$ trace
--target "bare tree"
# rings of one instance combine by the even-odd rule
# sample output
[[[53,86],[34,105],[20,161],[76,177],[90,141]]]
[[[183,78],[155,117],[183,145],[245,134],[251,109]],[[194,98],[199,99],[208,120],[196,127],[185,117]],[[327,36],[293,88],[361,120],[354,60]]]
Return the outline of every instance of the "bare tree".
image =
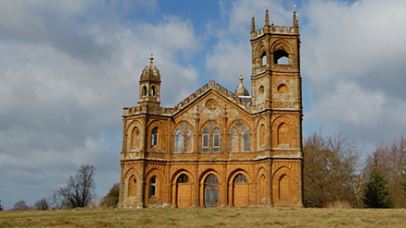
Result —
[[[30,208],[26,203],[24,200],[21,200],[16,203],[15,204],[13,208],[13,210],[29,210]]]
[[[35,202],[34,206],[35,210],[47,210],[49,209],[49,205],[47,199],[43,198],[41,199],[36,202]]]
[[[304,146],[304,202],[306,207],[324,207],[330,204],[340,203],[342,205],[358,206],[359,198],[356,185],[358,178],[357,171],[358,157],[353,144],[340,135],[336,135],[332,137],[324,137],[316,133],[306,139]]]
[[[79,168],[78,173],[74,176],[70,176],[70,177],[66,185],[55,192],[53,198],[54,207],[58,208],[69,207],[69,208],[84,207],[88,206],[94,196],[93,193],[95,186],[94,178],[95,170],[93,166],[88,164],[84,164]]]

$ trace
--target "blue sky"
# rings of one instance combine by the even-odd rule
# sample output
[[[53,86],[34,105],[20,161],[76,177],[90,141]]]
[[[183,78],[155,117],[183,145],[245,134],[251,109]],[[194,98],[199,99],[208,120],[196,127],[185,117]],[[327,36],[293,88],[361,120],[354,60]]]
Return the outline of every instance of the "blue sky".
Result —
[[[214,80],[233,91],[238,84],[238,77],[242,73],[248,86],[250,73],[250,52],[249,33],[251,16],[256,16],[257,28],[263,25],[265,7],[269,8],[272,20],[275,24],[290,25],[293,5],[296,1],[299,16],[301,35],[301,66],[304,100],[304,136],[321,129],[326,135],[337,131],[357,143],[364,157],[379,143],[388,143],[406,132],[406,92],[404,88],[406,67],[406,31],[406,2],[402,0],[383,1],[379,0],[337,1],[324,0],[292,1],[277,0],[195,1],[180,0],[166,1],[144,1],[140,0],[102,1],[91,0],[63,1],[46,0],[28,1],[17,0],[0,2],[0,184],[0,200],[9,209],[19,200],[25,200],[30,204],[43,197],[48,197],[74,173],[83,162],[96,165],[96,193],[102,197],[119,178],[119,155],[121,143],[121,107],[136,105],[138,90],[138,78],[152,52],[162,76],[162,102],[164,106],[172,106],[210,80]]]

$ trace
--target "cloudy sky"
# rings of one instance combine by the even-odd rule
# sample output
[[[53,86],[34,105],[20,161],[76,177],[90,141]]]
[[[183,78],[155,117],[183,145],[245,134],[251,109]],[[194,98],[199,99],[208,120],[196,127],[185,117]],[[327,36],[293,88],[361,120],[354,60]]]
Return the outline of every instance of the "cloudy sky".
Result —
[[[263,25],[265,7],[269,8],[274,24],[291,25],[292,7],[296,2],[299,13],[302,45],[301,54],[305,114],[304,121],[304,136],[321,129],[325,133],[339,132],[365,148],[371,148],[381,142],[388,142],[406,132],[406,0],[361,0],[357,1],[279,0],[194,1],[184,0],[162,1],[126,0],[73,0],[0,1],[0,199],[7,208],[11,208],[17,200],[26,200],[29,205],[43,197],[48,197],[58,188],[85,162],[96,166],[96,193],[102,197],[119,178],[119,155],[121,143],[121,107],[136,105],[138,90],[138,78],[142,69],[148,62],[149,55],[153,53],[162,76],[162,102],[164,106],[172,106],[209,80],[215,80],[229,89],[234,90],[241,72],[249,84],[250,66],[250,49],[249,36],[251,16],[256,16],[257,27]]]

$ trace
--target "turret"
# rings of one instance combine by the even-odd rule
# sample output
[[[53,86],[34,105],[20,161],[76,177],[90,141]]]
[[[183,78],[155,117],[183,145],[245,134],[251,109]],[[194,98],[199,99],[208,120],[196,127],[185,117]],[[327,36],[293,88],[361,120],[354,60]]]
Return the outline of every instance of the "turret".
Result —
[[[155,59],[153,57],[151,53],[150,61],[149,65],[145,66],[141,74],[139,84],[140,85],[139,90],[139,104],[146,104],[144,103],[151,104],[160,105],[160,88],[161,80],[160,73],[158,69],[154,64],[153,60]]]

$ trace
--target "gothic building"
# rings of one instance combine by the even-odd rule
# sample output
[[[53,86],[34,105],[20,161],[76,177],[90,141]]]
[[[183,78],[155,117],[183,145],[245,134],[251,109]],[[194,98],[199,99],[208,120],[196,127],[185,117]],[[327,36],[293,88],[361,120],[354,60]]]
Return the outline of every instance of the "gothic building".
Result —
[[[292,26],[278,26],[270,23],[268,10],[266,10],[264,27],[256,29],[254,17],[252,18],[251,33],[252,60],[251,95],[244,85],[242,76],[235,92],[231,92],[214,81],[210,81],[172,108],[160,107],[161,76],[151,57],[149,65],[143,69],[139,82],[139,100],[136,106],[123,108],[123,141],[121,155],[120,201],[119,206],[124,208],[159,207],[165,206],[182,208],[187,207],[236,207],[259,206],[302,206],[302,104],[299,48],[300,44],[298,20],[294,11]]]

